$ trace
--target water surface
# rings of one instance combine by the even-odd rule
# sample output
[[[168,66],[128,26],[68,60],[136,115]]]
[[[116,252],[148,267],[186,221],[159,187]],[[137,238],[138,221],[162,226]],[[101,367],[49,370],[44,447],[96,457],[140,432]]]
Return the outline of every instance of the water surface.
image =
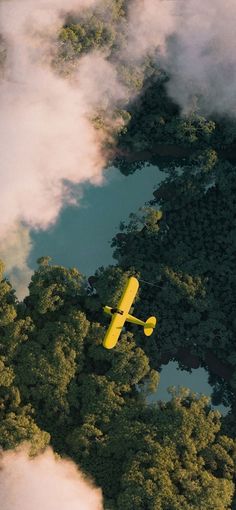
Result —
[[[120,221],[128,221],[130,212],[135,212],[153,197],[152,192],[165,176],[157,167],[151,166],[142,169],[129,176],[123,176],[116,168],[112,168],[107,171],[105,184],[99,188],[88,184],[83,187],[83,198],[79,200],[80,207],[68,207],[62,212],[56,225],[46,232],[36,233],[32,235],[34,246],[30,259],[30,265],[33,269],[37,267],[36,261],[39,256],[48,255],[52,257],[52,263],[62,265],[66,267],[75,267],[86,276],[92,275],[98,267],[116,263],[112,256],[112,251],[110,244],[113,237],[119,230]],[[211,388],[208,384],[208,372],[202,368],[190,372],[178,370],[178,363],[171,362],[161,370],[160,384],[154,399],[170,400],[171,396],[167,392],[167,387],[172,385],[189,387],[192,391],[210,396]],[[216,406],[223,414],[226,410],[223,406]]]

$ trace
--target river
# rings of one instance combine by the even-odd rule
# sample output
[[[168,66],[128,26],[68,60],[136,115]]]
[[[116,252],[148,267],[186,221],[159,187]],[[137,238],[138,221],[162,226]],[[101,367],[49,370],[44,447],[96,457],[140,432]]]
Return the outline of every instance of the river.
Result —
[[[131,212],[135,212],[149,200],[153,198],[152,194],[155,188],[165,175],[157,167],[147,166],[131,175],[123,176],[115,167],[107,170],[104,185],[97,187],[87,184],[82,187],[82,198],[81,195],[81,187],[78,191],[78,199],[79,207],[70,206],[63,210],[55,226],[45,232],[32,233],[32,238],[34,245],[28,265],[33,269],[37,268],[36,259],[44,255],[52,256],[52,263],[60,264],[66,267],[75,267],[86,276],[92,275],[98,267],[116,263],[113,258],[110,243],[113,237],[119,230],[120,221],[127,221]],[[210,396],[211,388],[208,384],[208,372],[202,368],[192,370],[192,373],[178,370],[178,364],[170,361],[161,371],[160,384],[157,393],[152,399],[158,399],[167,400],[171,398],[167,391],[167,387],[171,385],[188,387],[195,392]],[[217,406],[216,409],[225,414],[228,410],[223,406]]]

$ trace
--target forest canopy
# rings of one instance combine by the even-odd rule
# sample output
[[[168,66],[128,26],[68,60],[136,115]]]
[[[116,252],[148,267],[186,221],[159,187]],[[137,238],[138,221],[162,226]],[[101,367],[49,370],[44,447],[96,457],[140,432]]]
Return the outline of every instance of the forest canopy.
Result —
[[[86,10],[79,15],[72,14],[68,16],[58,35],[57,51],[53,64],[57,72],[67,75],[73,73],[82,57],[94,52],[103,55],[117,73],[118,83],[126,88],[126,100],[116,101],[108,109],[98,108],[93,120],[97,129],[108,131],[105,146],[109,154],[109,162],[114,162],[126,176],[141,167],[146,160],[162,167],[176,160],[182,164],[193,157],[197,157],[207,150],[213,151],[221,158],[235,161],[236,120],[234,115],[219,113],[213,110],[208,115],[202,106],[202,95],[193,94],[191,108],[185,113],[169,93],[169,87],[171,72],[161,53],[161,45],[150,46],[139,59],[133,49],[129,51],[130,37],[128,28],[134,30],[130,20],[132,9],[132,2],[125,0],[102,0],[94,7]],[[170,49],[172,43],[170,38]]]
[[[48,257],[42,257],[30,283],[29,294],[22,302],[18,302],[10,285],[2,275],[0,289],[2,314],[1,327],[1,370],[0,374],[1,408],[1,446],[5,449],[13,448],[26,439],[32,444],[31,455],[40,452],[49,442],[57,453],[71,457],[103,490],[106,505],[112,509],[147,509],[172,507],[176,509],[210,508],[213,503],[215,509],[229,508],[234,492],[236,452],[236,440],[225,433],[223,419],[218,411],[213,411],[207,397],[199,396],[184,388],[177,392],[174,388],[170,389],[172,396],[169,402],[159,401],[152,405],[146,398],[157,390],[159,375],[151,366],[149,359],[131,331],[124,332],[115,350],[109,351],[103,348],[102,343],[107,319],[97,320],[98,313],[94,301],[122,291],[120,281],[125,281],[130,273],[118,267],[111,266],[97,274],[99,295],[89,295],[86,281],[77,270],[51,265]],[[110,287],[104,285],[106,279]],[[158,335],[162,338],[163,329]]]
[[[120,92],[95,107],[90,114],[92,125],[101,136],[107,164],[115,164],[125,176],[143,167],[144,162],[158,165],[165,177],[146,206],[131,215],[128,224],[122,223],[112,242],[115,263],[107,267],[100,267],[90,279],[92,287],[78,269],[53,265],[49,256],[41,257],[31,279],[28,295],[20,302],[0,263],[0,445],[3,450],[13,449],[26,440],[31,444],[31,455],[37,454],[50,444],[58,455],[71,457],[103,491],[106,508],[112,510],[224,510],[236,508],[235,486],[236,478],[236,351],[235,347],[236,259],[236,144],[236,116],[212,108],[209,114],[201,92],[191,98],[191,108],[184,109],[170,93],[172,76],[159,47],[151,48],[139,59],[125,51],[129,40],[128,27],[130,2],[126,0],[103,0],[96,5],[77,14],[70,12],[57,33],[51,65],[57,76],[72,80],[82,62],[90,54],[104,58]],[[135,305],[135,312],[139,317],[158,316],[158,327],[148,343],[136,326],[127,325],[114,351],[103,349],[102,342],[108,323],[102,312],[102,303],[116,304],[130,275],[135,275],[148,284],[141,287]],[[209,400],[186,389],[170,389],[171,401],[151,403],[151,397],[157,393],[162,366],[171,360],[178,361],[180,369],[190,371],[201,366],[207,370],[212,388],[212,403],[228,405],[229,411],[225,417],[213,410]],[[7,49],[4,39],[0,34],[0,77],[4,75]],[[175,42],[174,38],[168,37],[169,49]]]

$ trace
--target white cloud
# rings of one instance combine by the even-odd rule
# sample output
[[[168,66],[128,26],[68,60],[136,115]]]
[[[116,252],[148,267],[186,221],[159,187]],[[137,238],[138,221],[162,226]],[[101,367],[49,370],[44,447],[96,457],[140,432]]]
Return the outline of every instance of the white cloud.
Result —
[[[9,451],[1,454],[0,459],[0,486],[1,510],[103,510],[102,493],[100,489],[96,487],[84,477],[83,473],[78,470],[75,464],[67,460],[56,459],[51,449],[49,447],[44,453],[34,458],[29,458],[25,449],[17,451]]]

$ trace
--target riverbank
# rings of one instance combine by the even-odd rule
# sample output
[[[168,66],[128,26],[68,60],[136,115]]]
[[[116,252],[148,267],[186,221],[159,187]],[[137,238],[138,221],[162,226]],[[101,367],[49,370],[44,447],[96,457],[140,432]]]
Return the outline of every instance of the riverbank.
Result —
[[[199,149],[195,148],[175,145],[170,145],[158,144],[148,149],[140,151],[133,151],[131,152],[125,149],[116,148],[114,155],[114,159],[119,160],[123,159],[131,163],[137,162],[144,163],[150,163],[158,165],[158,164],[172,162],[173,160],[182,161],[187,160],[191,156]],[[231,145],[230,147],[222,149],[218,149],[212,148],[217,152],[219,159],[227,160],[231,163],[236,163],[236,145]]]

